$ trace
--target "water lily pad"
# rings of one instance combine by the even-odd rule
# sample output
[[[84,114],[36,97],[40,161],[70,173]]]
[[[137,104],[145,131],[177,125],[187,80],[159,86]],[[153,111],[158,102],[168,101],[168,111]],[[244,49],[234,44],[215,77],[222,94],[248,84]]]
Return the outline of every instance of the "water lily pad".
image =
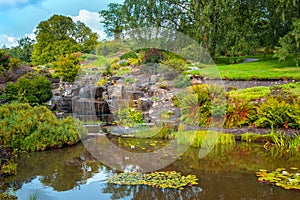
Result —
[[[274,171],[269,172],[266,170],[264,170],[260,169],[258,173],[257,171],[256,174],[259,178],[258,177],[258,182],[268,183],[274,185],[281,187],[285,189],[291,190],[300,190],[300,180],[299,171],[297,171],[297,168],[290,168],[295,172],[290,172],[288,171],[284,168],[279,168]]]
[[[157,188],[171,188],[182,189],[186,186],[198,185],[198,180],[196,176],[195,175],[191,175],[183,176],[179,173],[175,171],[167,171],[165,172],[154,172],[147,174],[137,173],[139,172],[123,173],[117,174],[109,178],[108,179],[108,183],[111,183],[121,185],[146,185],[151,186]]]

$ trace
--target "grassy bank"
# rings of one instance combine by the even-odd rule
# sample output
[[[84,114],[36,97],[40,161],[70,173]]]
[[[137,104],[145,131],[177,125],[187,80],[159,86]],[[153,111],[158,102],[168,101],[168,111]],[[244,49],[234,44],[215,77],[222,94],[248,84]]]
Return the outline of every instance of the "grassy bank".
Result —
[[[230,64],[230,58],[220,58],[215,62],[219,63],[216,68],[220,73],[221,78],[232,80],[252,80],[259,79],[263,80],[278,79],[289,79],[300,80],[300,67],[296,67],[294,60],[294,58],[290,57],[284,62],[279,62],[278,59],[273,58],[270,56],[266,57],[258,56],[251,56],[254,58],[258,58],[259,60],[254,62],[240,63],[234,64]],[[213,78],[220,78],[218,74],[214,73],[217,71],[215,68],[200,68],[202,69],[192,71],[191,74],[207,76]],[[240,60],[244,60],[244,58]]]

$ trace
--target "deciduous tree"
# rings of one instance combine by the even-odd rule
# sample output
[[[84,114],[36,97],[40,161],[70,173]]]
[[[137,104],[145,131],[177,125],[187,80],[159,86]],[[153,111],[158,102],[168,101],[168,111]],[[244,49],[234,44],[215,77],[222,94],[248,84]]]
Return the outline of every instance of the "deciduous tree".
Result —
[[[64,16],[60,15],[53,15],[50,19],[40,22],[36,29],[36,36],[37,42],[34,46],[33,52],[31,57],[33,65],[45,64],[51,62],[56,61],[60,56],[75,52],[91,52],[94,48],[96,44],[97,37],[96,33],[92,33],[91,29],[86,26],[81,22],[75,22],[69,17]]]
[[[100,16],[100,22],[104,24],[104,29],[105,33],[109,36],[114,36],[114,39],[120,39],[121,34],[124,29],[125,25],[125,19],[123,11],[123,6],[122,4],[114,3],[110,3],[107,10],[102,10],[99,12]]]

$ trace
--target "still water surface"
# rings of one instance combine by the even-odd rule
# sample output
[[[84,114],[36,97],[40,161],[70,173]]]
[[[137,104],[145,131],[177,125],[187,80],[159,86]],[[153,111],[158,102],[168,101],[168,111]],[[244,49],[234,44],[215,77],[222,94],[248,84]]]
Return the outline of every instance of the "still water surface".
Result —
[[[115,172],[113,169],[105,166],[97,161],[88,153],[83,145],[80,144],[73,147],[50,151],[26,154],[22,155],[18,161],[18,174],[6,181],[15,189],[15,194],[19,200],[28,200],[31,195],[36,194],[40,200],[79,200],[86,199],[90,200],[123,199],[133,199],[137,200],[156,199],[162,200],[169,199],[175,200],[179,199],[186,200],[198,199],[255,200],[281,200],[300,199],[300,192],[290,191],[282,189],[278,187],[258,183],[257,178],[254,172],[260,169],[264,169],[273,170],[279,167],[296,167],[300,168],[300,162],[299,157],[295,156],[289,157],[283,155],[279,152],[269,152],[264,149],[262,145],[237,144],[231,146],[217,145],[206,158],[198,159],[198,148],[191,148],[176,161],[162,170],[175,170],[180,172],[184,175],[191,174],[195,174],[199,180],[199,186],[188,187],[183,190],[161,189],[152,188],[147,186],[121,186],[109,184],[105,180]]]

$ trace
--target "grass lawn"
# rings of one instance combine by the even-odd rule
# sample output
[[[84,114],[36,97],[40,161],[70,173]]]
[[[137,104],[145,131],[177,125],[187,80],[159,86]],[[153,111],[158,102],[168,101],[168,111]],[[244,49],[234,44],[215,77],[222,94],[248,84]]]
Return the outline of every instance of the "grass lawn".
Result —
[[[107,62],[107,58],[103,57],[104,56],[94,55],[88,54],[84,54],[84,57],[81,59],[85,61],[91,60],[91,62],[87,62],[89,63],[84,65],[85,68],[98,67],[103,67],[106,62]]]
[[[289,58],[284,62],[280,62],[276,59],[269,56],[262,58],[258,57],[261,60],[257,61],[248,63],[233,64],[225,65],[220,64],[225,62],[224,60],[216,60],[220,62],[217,67],[213,67],[201,68],[200,70],[196,70],[189,72],[192,74],[198,74],[209,77],[214,78],[219,78],[219,76],[226,79],[235,80],[240,80],[263,79],[289,79],[300,80],[300,67],[296,67],[295,62],[294,64],[293,58]],[[216,69],[219,71],[220,75],[216,73]]]

